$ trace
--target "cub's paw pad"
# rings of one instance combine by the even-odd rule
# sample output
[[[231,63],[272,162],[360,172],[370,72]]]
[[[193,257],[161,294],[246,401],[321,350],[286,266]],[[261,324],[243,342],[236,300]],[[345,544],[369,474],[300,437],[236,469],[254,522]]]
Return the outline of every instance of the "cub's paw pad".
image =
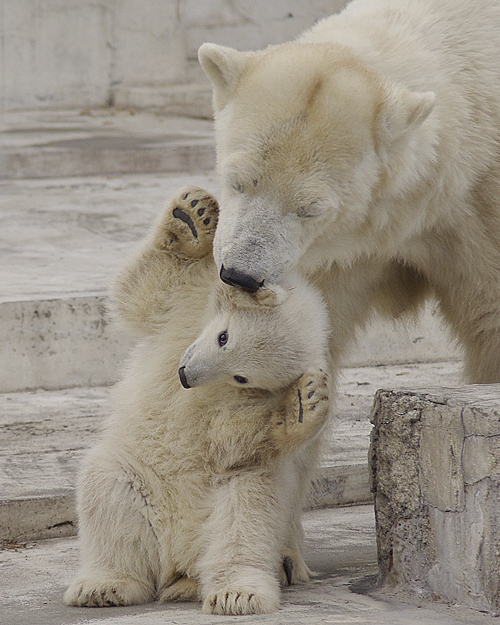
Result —
[[[159,595],[159,602],[176,601],[197,601],[201,599],[201,595],[199,583],[195,579],[187,577],[182,577],[170,585],[162,589]]]
[[[101,607],[122,606],[143,603],[149,601],[152,597],[152,589],[146,587],[146,585],[134,580],[88,579],[84,579],[79,581],[77,580],[69,587],[64,596],[64,601],[67,605],[83,607]]]
[[[279,412],[274,425],[274,436],[277,443],[285,448],[290,446],[299,445],[314,437],[325,423],[329,414],[328,375],[323,371],[318,369],[306,373],[290,388],[284,410]]]
[[[297,397],[298,401],[297,412],[297,419],[300,424],[307,418],[324,410],[328,410],[329,399],[328,386],[328,375],[321,368],[304,374],[299,379],[297,385]]]
[[[205,190],[197,187],[189,186],[182,189],[171,198],[160,220],[155,239],[159,247],[187,257],[200,258],[210,252],[218,220],[218,204],[214,197]]]
[[[216,593],[212,593],[207,596],[203,605],[203,612],[209,614],[230,615],[261,614],[275,612],[279,606],[279,602],[253,592],[242,590],[228,590]]]

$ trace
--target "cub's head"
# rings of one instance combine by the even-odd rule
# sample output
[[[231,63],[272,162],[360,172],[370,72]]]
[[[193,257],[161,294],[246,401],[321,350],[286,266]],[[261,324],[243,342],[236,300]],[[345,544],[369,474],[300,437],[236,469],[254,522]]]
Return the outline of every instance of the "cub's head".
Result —
[[[216,286],[209,309],[209,320],[201,334],[186,351],[181,359],[179,373],[182,385],[186,388],[212,383],[227,383],[242,388],[255,388],[275,391],[286,387],[303,374],[308,367],[325,366],[327,347],[327,315],[322,301],[316,291],[296,277],[288,283],[271,289],[260,289],[256,295],[232,288],[221,283]]]

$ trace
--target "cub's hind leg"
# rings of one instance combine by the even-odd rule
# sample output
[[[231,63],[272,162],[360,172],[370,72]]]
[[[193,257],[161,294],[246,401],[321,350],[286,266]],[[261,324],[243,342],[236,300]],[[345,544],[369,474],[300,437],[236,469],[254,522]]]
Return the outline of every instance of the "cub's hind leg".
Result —
[[[160,558],[158,541],[153,528],[148,519],[149,511],[147,492],[137,484],[137,480],[120,467],[112,467],[110,462],[103,461],[98,467],[88,463],[80,481],[79,496],[79,535],[81,555],[81,567],[76,578],[64,594],[65,603],[72,606],[103,607],[145,603],[154,599],[156,592],[156,581],[160,573]]]
[[[170,584],[163,587],[159,593],[159,602],[176,601],[200,601],[202,597],[199,583],[196,579],[186,576],[181,576]]]

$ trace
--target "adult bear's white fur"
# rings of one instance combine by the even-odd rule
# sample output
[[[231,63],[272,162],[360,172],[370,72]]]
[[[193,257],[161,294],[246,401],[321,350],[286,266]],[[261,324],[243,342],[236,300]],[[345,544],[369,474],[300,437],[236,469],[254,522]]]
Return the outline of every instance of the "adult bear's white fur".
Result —
[[[214,85],[218,162],[221,184],[220,221],[214,247],[217,266],[246,274],[256,285],[274,282],[292,264],[319,285],[328,302],[332,322],[331,354],[336,363],[354,338],[356,326],[363,326],[375,311],[394,317],[417,309],[428,295],[435,295],[444,316],[465,350],[467,380],[480,383],[500,382],[500,3],[496,0],[355,0],[340,14],[321,21],[293,43],[273,46],[259,52],[245,53],[207,43],[200,48],[200,62]]]
[[[283,558],[287,558],[287,576],[298,582],[308,580],[309,572],[303,558],[300,514],[318,452],[319,432],[328,418],[327,378],[320,368],[326,369],[327,313],[316,292],[297,277],[288,279],[283,286],[251,297],[219,282],[210,249],[217,216],[215,199],[198,188],[186,188],[173,198],[149,237],[119,275],[113,295],[115,313],[127,327],[143,336],[114,395],[114,410],[97,445],[89,452],[78,485],[78,509],[82,567],[64,597],[67,604],[82,606],[128,605],[157,599],[203,599],[205,612],[239,614],[276,611],[279,604],[279,580],[284,578]],[[204,327],[206,313],[214,323],[198,338],[188,360],[206,385],[188,390],[181,387],[178,372],[180,358]],[[217,357],[207,360],[203,342],[215,345],[222,330],[230,336]],[[242,371],[249,379],[240,386],[232,377]]]

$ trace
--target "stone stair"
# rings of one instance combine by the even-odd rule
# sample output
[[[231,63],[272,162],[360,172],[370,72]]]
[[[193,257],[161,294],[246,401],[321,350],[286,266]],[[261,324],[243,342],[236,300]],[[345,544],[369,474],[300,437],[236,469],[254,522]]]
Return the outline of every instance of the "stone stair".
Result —
[[[131,342],[108,323],[105,312],[105,295],[110,278],[138,238],[142,236],[168,196],[184,184],[197,184],[215,192],[213,128],[208,120],[111,110],[13,112],[0,117],[0,261],[2,266],[0,296],[0,429],[3,443],[0,455],[0,541],[27,540],[75,533],[74,486],[78,464],[84,452],[94,440],[107,409],[108,386],[118,378],[121,365]],[[437,385],[453,386],[459,383],[459,353],[451,347],[430,307],[418,325],[397,331],[381,322],[360,338],[359,348],[352,354],[341,383],[336,422],[310,505],[320,507],[370,500],[367,457],[370,428],[369,417],[375,389]]]

